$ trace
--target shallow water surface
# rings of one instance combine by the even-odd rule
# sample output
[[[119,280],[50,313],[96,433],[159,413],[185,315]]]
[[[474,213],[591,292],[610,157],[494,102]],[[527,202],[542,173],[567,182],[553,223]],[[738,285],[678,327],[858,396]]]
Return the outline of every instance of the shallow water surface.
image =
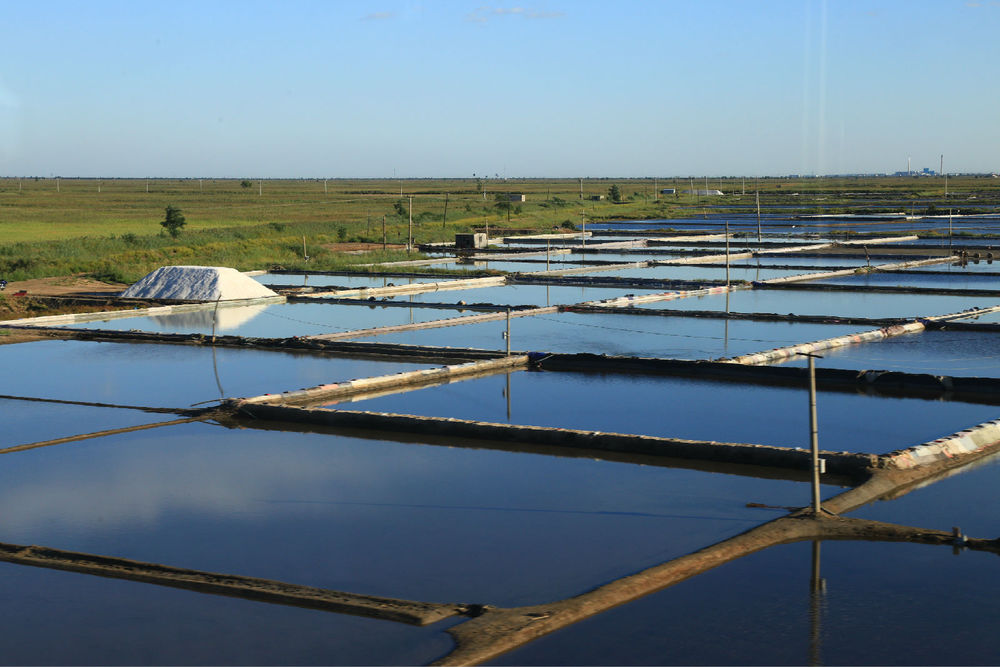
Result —
[[[996,333],[972,331],[952,331],[944,330],[901,335],[873,342],[852,345],[822,351],[823,358],[816,361],[817,367],[888,370],[939,375],[989,377],[1000,377],[1000,330]],[[808,363],[800,357],[790,359],[782,365],[804,366]]]
[[[856,325],[835,325],[678,317],[639,316],[596,313],[574,313],[565,312],[511,319],[510,336],[512,350],[574,353],[581,352],[614,355],[690,359],[707,359],[745,354],[856,332],[864,328]],[[357,339],[363,341],[502,350],[506,346],[502,336],[507,327],[505,321],[492,321],[442,328],[389,334]]]
[[[452,311],[416,308],[382,307],[375,305],[339,305],[320,303],[282,303],[219,308],[217,315],[212,307],[195,311],[153,316],[142,316],[102,321],[92,321],[69,325],[75,328],[110,330],[137,330],[155,332],[212,334],[213,321],[217,321],[216,332],[220,334],[254,337],[285,337],[314,335],[443,319],[457,316]]]
[[[522,372],[509,375],[497,375],[351,403],[351,409],[402,413],[509,423],[706,440],[714,440],[808,448],[809,439],[807,388],[801,389],[662,377],[543,372]],[[851,393],[820,392],[817,399],[820,448],[825,450],[879,453],[929,441],[996,417],[998,407],[951,402],[875,397]]]
[[[787,665],[817,664],[884,665],[992,664],[1000,651],[1000,635],[984,627],[984,612],[989,618],[997,582],[996,555],[985,553],[965,553],[956,559],[949,547],[905,544],[856,542],[820,542],[818,575],[823,581],[823,593],[812,593],[813,549],[811,542],[772,547],[541,638],[488,663],[498,665]]]
[[[786,290],[740,290],[729,294],[729,312],[792,313],[802,315],[833,315],[878,318],[912,318],[931,315],[949,314],[975,307],[989,307],[1000,304],[1000,297],[962,296],[915,294],[898,294],[854,292],[821,292]],[[642,304],[643,308],[679,310],[726,310],[726,295],[709,295]]]
[[[973,289],[985,289],[1000,290],[1000,275],[985,275],[981,273],[956,271],[945,273],[898,272],[888,273],[876,272],[830,278],[814,282],[820,284],[848,285],[857,287],[878,286],[892,286],[924,288]]]
[[[196,422],[5,455],[0,474],[1,540],[277,580],[344,591],[440,602],[476,601],[504,605],[530,604],[577,594],[593,586],[718,541],[768,519],[771,513],[745,506],[750,501],[781,505],[805,501],[809,491],[804,483],[575,458],[464,448],[458,439],[441,446],[324,434],[224,428]]]
[[[367,275],[327,275],[291,274],[263,274],[253,278],[263,284],[289,286],[302,286],[351,289],[366,288],[376,288],[442,281],[461,278],[461,276],[447,275],[428,277],[410,277]]]
[[[3,427],[0,433],[0,448],[39,442],[97,432],[155,423],[177,419],[178,415],[155,413],[133,410],[106,408],[9,399],[0,399],[0,412],[3,416]]]
[[[292,390],[334,382],[420,369],[441,365],[357,359],[281,351],[192,346],[50,340],[21,344],[0,346],[0,363],[9,378],[0,394],[142,406],[186,408],[195,403],[228,397],[245,397]],[[58,373],[34,372],[44,367],[60,369]]]

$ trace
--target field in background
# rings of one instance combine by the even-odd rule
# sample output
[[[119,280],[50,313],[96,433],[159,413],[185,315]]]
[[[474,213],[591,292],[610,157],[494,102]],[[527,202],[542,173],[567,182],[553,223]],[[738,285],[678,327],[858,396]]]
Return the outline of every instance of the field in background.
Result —
[[[358,263],[401,258],[405,253],[390,251],[363,256],[338,253],[323,246],[340,242],[383,242],[382,221],[385,216],[385,238],[389,244],[407,242],[409,202],[412,197],[414,242],[450,241],[456,233],[485,227],[548,231],[578,225],[584,220],[684,218],[722,212],[747,213],[755,209],[754,191],[759,188],[762,208],[771,213],[925,212],[935,206],[939,211],[992,212],[1000,202],[1000,181],[991,177],[949,177],[946,201],[944,177],[875,178],[659,179],[357,179],[353,180],[127,179],[0,178],[0,277],[12,280],[81,273],[104,279],[129,282],[164,264],[218,264],[245,270],[271,267],[332,269]],[[187,225],[177,239],[165,235],[159,223],[168,204],[181,208]],[[726,196],[655,195],[662,188],[692,189],[722,190]],[[619,186],[624,201],[616,204],[607,199],[611,185]],[[511,194],[525,194],[525,202],[497,202]],[[303,236],[309,261],[303,259]]]

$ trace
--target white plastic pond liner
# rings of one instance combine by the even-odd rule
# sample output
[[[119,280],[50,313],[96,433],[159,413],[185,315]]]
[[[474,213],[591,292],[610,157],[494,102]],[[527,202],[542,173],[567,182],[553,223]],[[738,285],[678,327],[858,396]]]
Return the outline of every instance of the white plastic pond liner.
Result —
[[[213,301],[218,299],[225,300],[247,299],[274,296],[278,295],[260,283],[232,268],[196,266],[168,266],[159,268],[131,286],[122,293],[123,297]]]

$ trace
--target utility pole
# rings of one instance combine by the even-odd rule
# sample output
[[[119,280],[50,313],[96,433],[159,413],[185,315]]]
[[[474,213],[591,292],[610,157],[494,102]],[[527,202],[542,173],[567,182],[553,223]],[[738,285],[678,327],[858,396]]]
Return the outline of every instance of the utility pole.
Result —
[[[510,332],[511,310],[509,306],[506,311],[506,330],[504,334],[504,337],[506,341],[506,356],[511,356],[510,337]]]
[[[446,228],[447,214],[449,198],[449,193],[446,192],[445,199],[443,218],[442,224],[442,228]]]
[[[726,266],[726,285],[727,291],[730,285],[730,246],[729,223],[728,218],[725,222],[725,230],[726,244],[725,248]]]
[[[325,195],[328,194],[327,181],[327,179],[324,179],[324,193]]]
[[[366,241],[369,236],[370,234],[370,209],[366,209]]]
[[[60,180],[57,176],[56,181],[57,189],[57,193],[60,192]],[[148,191],[148,183],[147,185],[147,193]]]
[[[825,461],[820,460],[818,454],[818,434],[816,404],[815,359],[823,356],[812,353],[797,353],[808,358],[809,390],[809,409],[811,462],[812,468],[812,511],[817,516],[821,513],[820,492],[820,474],[824,467]]]
[[[581,239],[583,247],[586,243],[586,228],[585,209],[581,211],[582,221],[582,235]]]
[[[756,205],[757,223],[758,251],[761,249],[762,239],[761,221],[760,212],[759,189],[756,193]]]
[[[408,197],[409,205],[409,211],[408,234],[407,253],[411,253],[412,249],[412,196]]]
[[[579,197],[581,201],[583,198],[583,180],[581,177],[579,180]]]
[[[258,183],[259,187],[259,196],[262,196],[262,180],[259,179]]]

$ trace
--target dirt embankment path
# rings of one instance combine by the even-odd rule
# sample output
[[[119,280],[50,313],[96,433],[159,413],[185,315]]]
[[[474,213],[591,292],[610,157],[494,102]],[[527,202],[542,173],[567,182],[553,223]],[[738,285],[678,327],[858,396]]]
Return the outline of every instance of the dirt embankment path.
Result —
[[[4,291],[0,293],[0,321],[74,312],[87,312],[104,309],[101,305],[90,306],[63,303],[45,297],[102,296],[117,296],[128,285],[107,283],[80,276],[57,277],[9,282]],[[26,332],[0,330],[0,344],[24,342],[45,337]]]
[[[107,283],[82,276],[63,276],[55,277],[9,282],[4,292],[0,294],[9,297],[18,292],[25,291],[28,296],[57,296],[94,294],[109,295],[116,295],[128,287],[124,284]]]

